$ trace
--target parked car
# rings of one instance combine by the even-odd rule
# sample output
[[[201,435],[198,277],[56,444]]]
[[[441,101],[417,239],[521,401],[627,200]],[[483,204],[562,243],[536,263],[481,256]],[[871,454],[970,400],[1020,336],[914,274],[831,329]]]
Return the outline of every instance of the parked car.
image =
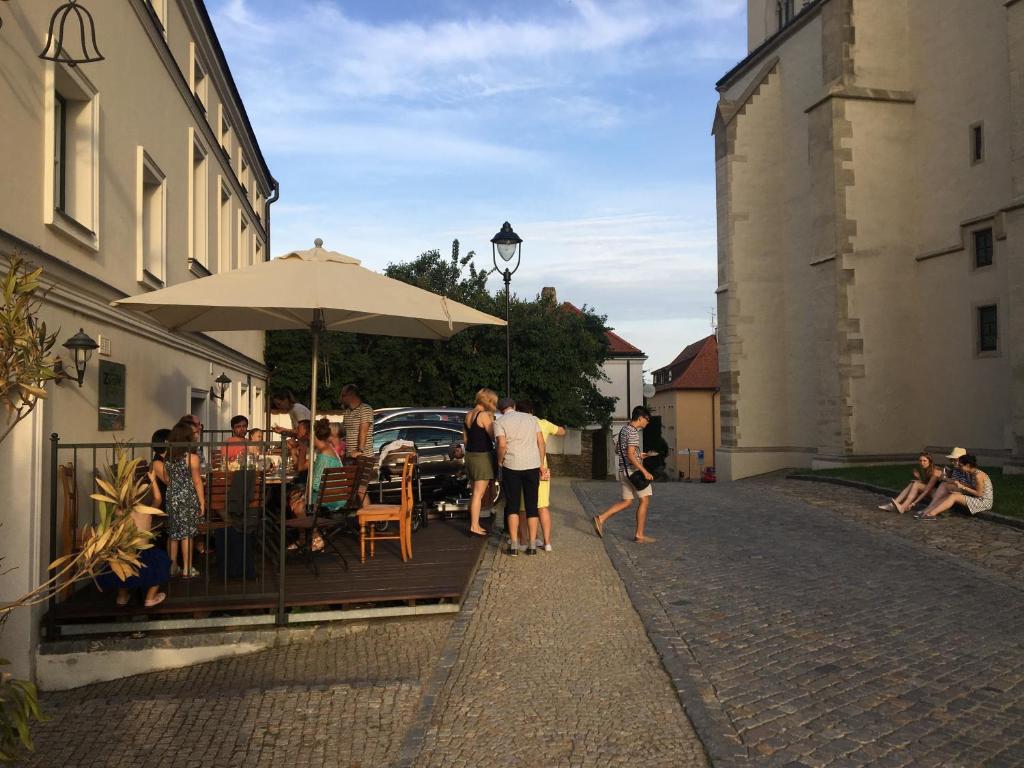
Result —
[[[445,407],[392,407],[374,410],[374,419],[375,431],[383,424],[393,421],[438,421],[453,425],[461,429],[469,408]]]
[[[406,440],[414,443],[418,457],[418,471],[414,491],[418,504],[425,509],[436,509],[447,502],[468,497],[468,481],[465,470],[462,423],[441,422],[437,420],[402,420],[396,419],[374,425],[373,450],[378,459],[371,475],[368,493],[373,503],[400,503],[400,459],[387,457],[381,465],[379,459],[382,449],[395,440]]]

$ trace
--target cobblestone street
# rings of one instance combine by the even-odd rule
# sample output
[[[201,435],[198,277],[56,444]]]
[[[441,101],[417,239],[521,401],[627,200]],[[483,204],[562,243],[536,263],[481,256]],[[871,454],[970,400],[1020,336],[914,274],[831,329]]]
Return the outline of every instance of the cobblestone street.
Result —
[[[632,513],[623,513],[606,526],[607,546],[672,676],[679,678],[683,698],[716,764],[744,763],[790,766],[1024,766],[1024,583],[1019,579],[1024,532],[960,517],[927,524],[873,510],[880,498],[860,491],[775,479],[716,485],[658,484],[647,529],[659,542],[641,547],[631,543]],[[615,485],[588,483],[577,486],[590,512],[598,511],[617,497]]]
[[[347,635],[327,642],[300,644],[166,672],[153,673],[43,696],[42,705],[51,719],[34,727],[37,752],[27,765],[49,768],[206,768],[212,766],[294,766],[379,768],[396,760],[406,731],[416,711],[425,677],[429,676],[452,621],[448,616],[380,622],[354,627]]]

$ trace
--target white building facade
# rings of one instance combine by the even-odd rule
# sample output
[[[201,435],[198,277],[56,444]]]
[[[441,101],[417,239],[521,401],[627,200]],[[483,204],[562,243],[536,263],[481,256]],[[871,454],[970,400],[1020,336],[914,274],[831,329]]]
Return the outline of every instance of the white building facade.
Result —
[[[25,592],[41,580],[50,555],[49,435],[58,434],[62,443],[107,443],[114,439],[146,442],[157,428],[170,427],[185,413],[197,414],[209,429],[225,429],[232,414],[247,414],[254,427],[262,423],[266,393],[263,333],[175,334],[109,306],[113,300],[257,263],[268,258],[270,203],[277,199],[277,186],[265,161],[202,0],[96,0],[85,2],[95,21],[97,41],[105,60],[72,67],[39,59],[51,15],[59,3],[51,0],[13,0],[0,6],[0,160],[5,182],[0,189],[0,258],[17,253],[43,270],[46,295],[41,314],[49,328],[60,329],[55,350],[73,372],[73,364],[61,344],[81,328],[101,345],[90,361],[81,388],[75,380],[48,385],[49,395],[0,447],[0,482],[7,505],[0,509],[0,553],[9,572],[0,576],[0,601]],[[40,612],[15,613],[0,636],[0,657],[12,658],[16,675],[31,676]],[[221,400],[213,381],[222,374],[232,380]],[[79,470],[79,495],[87,501],[90,479]]]

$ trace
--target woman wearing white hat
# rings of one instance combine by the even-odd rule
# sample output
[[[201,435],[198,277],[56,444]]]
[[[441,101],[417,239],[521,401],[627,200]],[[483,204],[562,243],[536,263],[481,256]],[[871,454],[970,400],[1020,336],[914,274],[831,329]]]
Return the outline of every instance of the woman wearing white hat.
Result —
[[[958,458],[959,468],[969,476],[969,482],[965,483],[958,480],[952,480],[947,483],[949,492],[941,499],[937,498],[924,510],[916,515],[921,521],[933,521],[943,512],[958,504],[965,506],[972,515],[992,509],[994,502],[994,492],[990,477],[977,466],[977,458],[972,454],[966,453]]]

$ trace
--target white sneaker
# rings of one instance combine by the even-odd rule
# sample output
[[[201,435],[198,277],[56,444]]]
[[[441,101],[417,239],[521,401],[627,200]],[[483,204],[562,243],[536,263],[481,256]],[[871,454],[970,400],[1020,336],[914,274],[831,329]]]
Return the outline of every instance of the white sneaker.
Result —
[[[552,552],[552,545],[550,544],[546,544],[544,545],[543,546],[543,550],[546,552]]]

